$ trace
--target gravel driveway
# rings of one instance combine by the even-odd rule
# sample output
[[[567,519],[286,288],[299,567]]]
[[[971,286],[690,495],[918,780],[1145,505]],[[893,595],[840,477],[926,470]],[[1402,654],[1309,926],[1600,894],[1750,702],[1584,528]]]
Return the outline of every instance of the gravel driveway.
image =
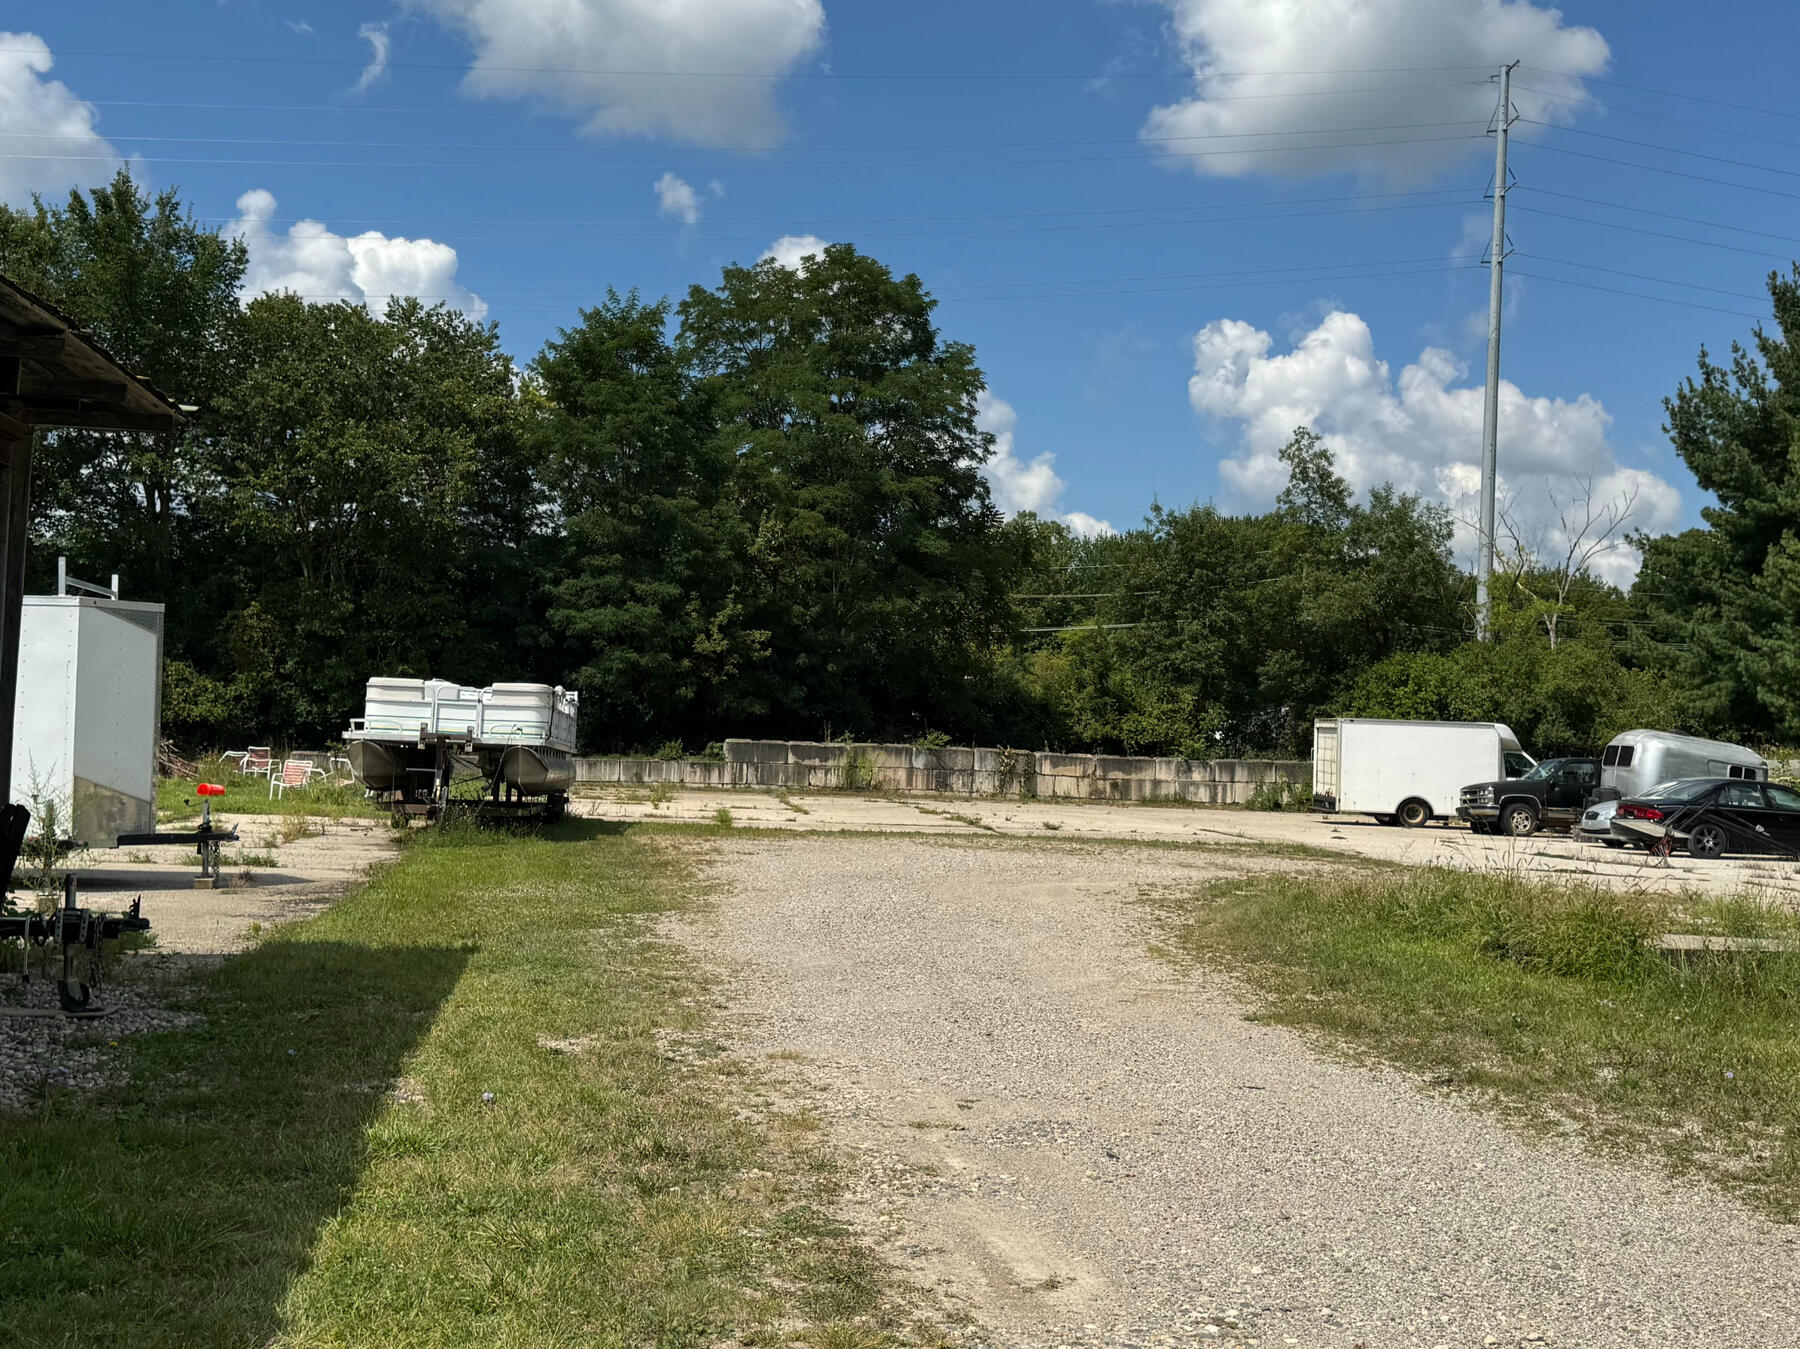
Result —
[[[804,836],[720,842],[709,857],[719,901],[681,933],[734,970],[726,991],[748,1052],[770,1057],[852,1163],[847,1211],[911,1277],[980,1321],[1001,1345],[1246,1343],[1342,1347],[1520,1344],[1773,1346],[1800,1344],[1800,1254],[1793,1230],[1762,1221],[1715,1192],[1644,1166],[1603,1162],[1567,1140],[1530,1141],[1394,1072],[1353,1067],[1318,1054],[1294,1031],[1246,1022],[1238,990],[1217,975],[1181,973],[1152,955],[1153,915],[1135,900],[1233,872],[1306,863],[1099,844]]]

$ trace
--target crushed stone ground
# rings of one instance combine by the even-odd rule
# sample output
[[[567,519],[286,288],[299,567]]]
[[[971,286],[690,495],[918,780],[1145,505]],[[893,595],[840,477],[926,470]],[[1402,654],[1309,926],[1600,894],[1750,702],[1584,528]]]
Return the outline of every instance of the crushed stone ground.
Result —
[[[1241,990],[1221,976],[1179,970],[1151,955],[1155,920],[1139,898],[1266,866],[1304,868],[1307,862],[1089,844],[934,838],[801,836],[719,841],[707,854],[717,905],[676,930],[732,970],[723,993],[743,1051],[763,1059],[817,1115],[850,1163],[846,1212],[912,1280],[1005,1346],[1303,1345],[1337,1349],[1518,1344],[1772,1346],[1800,1344],[1800,1252],[1794,1230],[1764,1221],[1716,1191],[1644,1165],[1604,1160],[1570,1139],[1534,1140],[1392,1071],[1361,1068],[1323,1056],[1294,1031],[1245,1021]]]

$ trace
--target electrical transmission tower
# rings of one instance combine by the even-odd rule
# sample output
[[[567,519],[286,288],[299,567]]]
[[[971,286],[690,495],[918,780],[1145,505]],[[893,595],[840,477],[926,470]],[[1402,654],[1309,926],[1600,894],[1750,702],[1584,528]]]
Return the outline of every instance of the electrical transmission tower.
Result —
[[[1484,641],[1491,635],[1490,586],[1493,566],[1496,520],[1497,439],[1499,412],[1500,347],[1503,300],[1503,264],[1506,253],[1505,210],[1509,187],[1507,157],[1509,128],[1516,115],[1510,101],[1510,77],[1517,61],[1503,66],[1498,73],[1499,93],[1494,128],[1497,139],[1493,197],[1493,230],[1490,248],[1490,297],[1483,430],[1480,518],[1476,578],[1476,637]]]

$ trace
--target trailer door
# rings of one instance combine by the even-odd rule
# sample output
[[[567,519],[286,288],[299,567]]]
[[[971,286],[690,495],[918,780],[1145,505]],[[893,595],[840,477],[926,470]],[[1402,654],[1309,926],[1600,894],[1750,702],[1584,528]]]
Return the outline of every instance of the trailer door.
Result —
[[[1340,796],[1340,722],[1322,719],[1315,722],[1314,764],[1313,769],[1315,796],[1329,797],[1335,806]]]

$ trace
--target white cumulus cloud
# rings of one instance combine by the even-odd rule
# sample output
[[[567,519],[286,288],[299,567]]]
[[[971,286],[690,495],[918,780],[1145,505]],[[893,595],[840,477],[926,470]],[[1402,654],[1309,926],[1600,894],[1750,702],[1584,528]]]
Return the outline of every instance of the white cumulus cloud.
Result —
[[[995,437],[992,454],[982,468],[989,481],[995,503],[1008,517],[1028,510],[1045,519],[1061,521],[1077,534],[1086,537],[1115,532],[1109,523],[1084,512],[1062,512],[1060,503],[1066,484],[1054,471],[1054,455],[1046,451],[1025,462],[1015,452],[1016,410],[1004,400],[984,389],[977,398],[977,426]]]
[[[1208,324],[1194,337],[1195,371],[1189,383],[1190,402],[1203,415],[1241,423],[1239,450],[1219,464],[1227,489],[1245,505],[1268,506],[1286,483],[1288,472],[1277,456],[1298,425],[1320,432],[1335,457],[1338,470],[1358,492],[1386,483],[1448,506],[1458,520],[1458,548],[1472,558],[1478,512],[1484,393],[1465,365],[1444,349],[1428,348],[1396,378],[1375,352],[1372,332],[1359,315],[1333,310],[1286,352],[1276,352],[1271,334],[1239,320],[1221,319]],[[1498,497],[1510,504],[1528,544],[1556,548],[1559,544],[1557,500],[1565,505],[1587,494],[1589,483],[1597,507],[1635,495],[1633,526],[1659,532],[1675,524],[1682,508],[1678,489],[1652,472],[1619,464],[1607,439],[1611,418],[1600,402],[1586,393],[1573,400],[1529,395],[1505,380],[1501,381]],[[1598,571],[1614,582],[1628,582],[1640,559],[1623,543],[1595,563]]]
[[[1483,75],[1518,59],[1534,69],[1514,82],[1513,103],[1525,117],[1552,123],[1568,122],[1573,105],[1551,96],[1582,97],[1581,76],[1600,74],[1609,62],[1608,44],[1594,28],[1566,26],[1559,11],[1523,0],[1159,0],[1171,13],[1171,29],[1194,79],[1190,97],[1152,110],[1142,134],[1200,173],[1229,176],[1269,173],[1294,176],[1345,170],[1396,181],[1417,180],[1469,156],[1478,143],[1449,137],[1483,135],[1498,93]]]
[[[298,220],[283,233],[274,226],[277,199],[266,190],[254,189],[237,200],[238,215],[226,232],[244,241],[250,254],[243,289],[246,294],[291,292],[313,301],[350,300],[382,313],[392,296],[416,296],[428,303],[442,301],[478,320],[487,314],[487,304],[456,280],[458,258],[454,247],[433,240],[390,237],[373,230],[354,236],[339,235],[317,220]]]
[[[665,217],[676,219],[687,225],[694,225],[702,218],[698,194],[691,185],[670,171],[663,174],[652,186],[657,197],[659,214]]]
[[[361,25],[357,35],[369,43],[371,50],[370,61],[361,72],[351,92],[359,94],[364,93],[381,79],[386,73],[390,59],[391,39],[385,23],[368,22]]]
[[[785,129],[773,97],[779,77],[822,46],[826,18],[820,0],[409,0],[411,4],[466,32],[477,52],[463,87],[476,96],[526,99],[584,119],[588,130],[604,134],[667,134],[711,145],[762,149],[781,141]]]
[[[34,34],[0,32],[0,142],[6,153],[0,160],[0,201],[25,205],[33,193],[56,194],[76,185],[97,182],[111,176],[123,160],[117,151],[95,131],[96,111],[59,81],[44,79],[54,62],[48,44]]]
[[[810,256],[822,256],[829,242],[811,234],[796,235],[784,235],[774,241],[760,256],[759,261],[773,260],[783,267],[797,271],[803,269],[805,259]]]

